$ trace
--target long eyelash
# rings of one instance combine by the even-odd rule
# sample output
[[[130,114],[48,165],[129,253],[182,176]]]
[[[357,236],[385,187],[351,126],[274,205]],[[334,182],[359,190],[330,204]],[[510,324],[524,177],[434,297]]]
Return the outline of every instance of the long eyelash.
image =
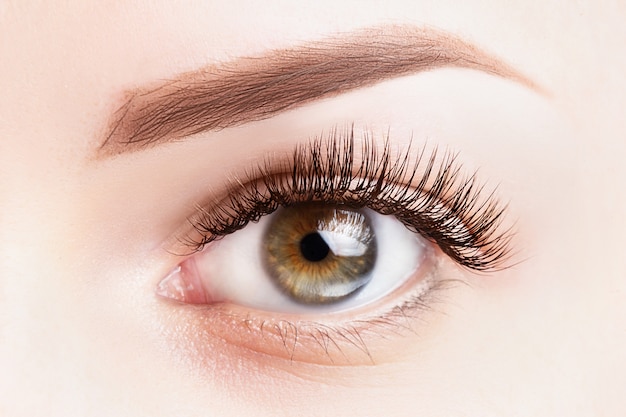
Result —
[[[456,154],[449,152],[441,153],[435,148],[428,156],[424,148],[414,151],[410,147],[395,157],[387,136],[381,150],[370,134],[364,133],[357,151],[354,128],[342,130],[335,129],[326,137],[320,136],[303,145],[297,147],[290,158],[277,163],[268,159],[244,179],[234,178],[228,186],[228,198],[209,208],[198,207],[198,213],[190,221],[201,238],[194,240],[188,237],[187,242],[195,250],[201,250],[206,244],[238,230],[283,206],[315,201],[347,205],[354,208],[367,207],[385,215],[393,215],[408,228],[437,244],[442,251],[459,264],[476,271],[487,271],[501,269],[509,258],[511,229],[501,230],[505,207],[498,202],[493,191],[484,198],[485,189],[477,180],[475,174],[464,176]]]

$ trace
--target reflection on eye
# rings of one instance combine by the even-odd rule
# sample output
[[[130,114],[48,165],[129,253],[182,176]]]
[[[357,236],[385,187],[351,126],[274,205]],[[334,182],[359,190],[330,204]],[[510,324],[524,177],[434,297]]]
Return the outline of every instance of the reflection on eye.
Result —
[[[223,317],[223,328],[218,337],[277,357],[283,348],[291,346],[288,356],[291,361],[298,346],[306,346],[309,353],[317,346],[334,363],[330,345],[345,354],[341,341],[369,355],[361,330],[382,329],[407,320],[428,306],[429,295],[446,280],[437,267],[445,256],[464,268],[476,271],[493,271],[503,267],[508,258],[511,233],[502,227],[503,209],[491,192],[486,192],[473,175],[465,175],[454,154],[411,149],[395,153],[388,139],[376,142],[367,134],[357,141],[351,128],[342,132],[336,131],[296,148],[292,155],[269,157],[255,170],[233,180],[221,198],[212,198],[210,204],[202,205],[189,220],[193,228],[179,240],[197,253],[187,258],[158,285],[157,293],[165,298],[207,307],[196,314],[210,316],[212,332],[219,332],[219,317]],[[271,332],[277,338],[273,343],[268,336]]]

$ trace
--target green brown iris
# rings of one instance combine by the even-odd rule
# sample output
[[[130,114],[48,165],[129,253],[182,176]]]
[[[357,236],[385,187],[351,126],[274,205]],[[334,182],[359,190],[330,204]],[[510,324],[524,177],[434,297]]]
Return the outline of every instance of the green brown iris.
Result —
[[[297,205],[282,209],[275,214],[265,234],[264,257],[266,268],[278,287],[296,301],[305,304],[326,304],[339,301],[355,293],[362,287],[369,282],[376,259],[376,241],[370,220],[362,210],[357,210],[342,206],[310,203]]]

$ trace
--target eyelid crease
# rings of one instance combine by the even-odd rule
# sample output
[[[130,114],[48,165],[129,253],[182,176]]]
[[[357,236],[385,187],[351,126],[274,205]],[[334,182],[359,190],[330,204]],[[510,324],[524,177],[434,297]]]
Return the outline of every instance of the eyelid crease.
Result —
[[[494,271],[506,268],[511,255],[510,242],[513,234],[511,228],[502,228],[505,207],[498,202],[494,190],[486,194],[484,185],[479,184],[475,175],[464,176],[456,154],[447,151],[442,154],[436,148],[428,155],[424,148],[414,152],[410,146],[397,155],[392,152],[389,136],[382,142],[382,151],[377,145],[372,133],[364,133],[362,139],[356,141],[353,126],[342,130],[335,128],[325,137],[321,135],[307,143],[296,147],[290,158],[274,160],[268,158],[254,170],[241,177],[235,177],[226,185],[227,197],[214,204],[197,207],[196,213],[188,219],[194,231],[178,239],[193,251],[199,251],[209,243],[238,230],[283,206],[316,201],[331,204],[345,204],[355,208],[367,207],[385,215],[393,215],[408,228],[438,245],[443,252],[460,265],[475,271]]]

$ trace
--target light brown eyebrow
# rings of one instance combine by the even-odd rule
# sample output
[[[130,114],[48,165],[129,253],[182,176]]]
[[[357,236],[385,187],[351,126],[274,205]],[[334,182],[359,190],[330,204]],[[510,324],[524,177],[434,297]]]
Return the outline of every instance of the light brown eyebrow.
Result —
[[[517,81],[534,88],[533,83],[509,66],[472,45],[448,33],[433,29],[408,26],[381,26],[338,35],[287,49],[272,50],[260,56],[243,57],[224,64],[215,65],[125,92],[123,103],[112,116],[98,155],[111,155],[133,151],[166,142],[177,140],[202,132],[223,129],[266,118],[318,99],[329,97],[374,84],[383,80],[442,67],[457,67],[475,69]]]

